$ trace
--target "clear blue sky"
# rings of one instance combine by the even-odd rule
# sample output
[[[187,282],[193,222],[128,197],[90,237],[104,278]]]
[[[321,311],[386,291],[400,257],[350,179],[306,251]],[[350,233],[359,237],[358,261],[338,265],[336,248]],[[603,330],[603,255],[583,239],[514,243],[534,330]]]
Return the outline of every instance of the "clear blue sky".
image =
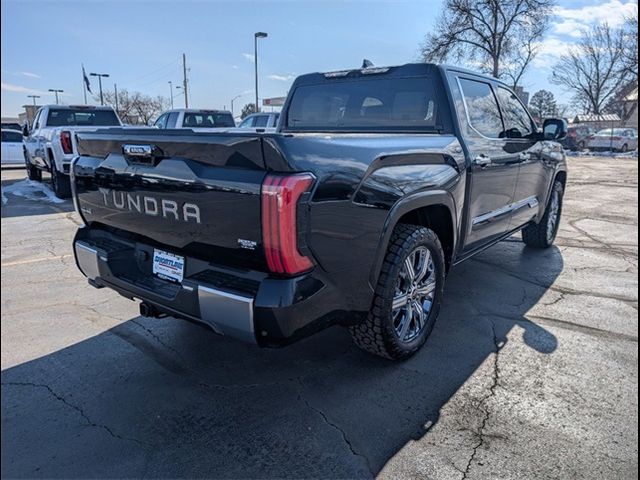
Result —
[[[154,95],[169,96],[169,79],[178,85],[182,78],[181,55],[186,52],[190,82],[190,106],[229,109],[231,98],[238,94],[244,95],[234,103],[237,109],[253,99],[253,32],[266,31],[270,37],[259,42],[261,97],[285,95],[296,74],[356,67],[367,57],[377,65],[393,65],[417,60],[420,43],[435,21],[441,5],[440,1],[333,2],[329,1],[246,2],[200,1],[63,1],[1,0],[1,20],[2,116],[16,116],[23,104],[31,102],[27,94],[40,94],[39,103],[51,103],[55,100],[47,90],[53,88],[64,89],[63,103],[82,103],[81,62],[88,72],[104,72],[112,75],[102,86],[113,90],[113,85]],[[541,47],[541,54],[523,83],[532,92],[545,87],[563,98],[562,90],[548,83],[549,68],[559,53],[574,41],[581,26],[605,19],[615,24],[636,4],[631,0],[567,0],[558,2],[553,24]],[[92,79],[92,90],[98,91],[97,80]],[[182,98],[177,97],[176,104],[181,106]]]

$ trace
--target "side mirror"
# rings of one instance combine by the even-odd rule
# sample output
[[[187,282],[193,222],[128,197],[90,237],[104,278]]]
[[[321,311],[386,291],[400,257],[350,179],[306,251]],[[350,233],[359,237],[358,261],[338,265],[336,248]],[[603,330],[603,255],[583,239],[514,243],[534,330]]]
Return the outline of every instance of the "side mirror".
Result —
[[[23,126],[22,132],[24,137],[28,137],[30,135],[30,131],[29,128],[28,123],[25,122],[25,123]]]
[[[543,140],[561,140],[565,138],[567,134],[568,126],[567,122],[563,119],[552,118],[544,120],[543,129],[543,135],[542,133]]]

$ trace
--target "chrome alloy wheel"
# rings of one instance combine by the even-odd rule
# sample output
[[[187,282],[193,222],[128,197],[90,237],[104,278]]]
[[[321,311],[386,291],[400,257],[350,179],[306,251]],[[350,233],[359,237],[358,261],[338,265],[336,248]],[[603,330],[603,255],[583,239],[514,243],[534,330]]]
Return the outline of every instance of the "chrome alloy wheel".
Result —
[[[392,316],[395,332],[401,342],[410,342],[420,334],[427,322],[433,304],[436,291],[436,274],[435,267],[431,253],[428,248],[421,246],[411,252],[405,260],[400,271],[397,281],[392,306]]]
[[[549,215],[547,225],[547,241],[552,242],[554,238],[556,231],[560,215],[560,195],[557,189],[554,189],[552,195],[551,202],[549,206]]]

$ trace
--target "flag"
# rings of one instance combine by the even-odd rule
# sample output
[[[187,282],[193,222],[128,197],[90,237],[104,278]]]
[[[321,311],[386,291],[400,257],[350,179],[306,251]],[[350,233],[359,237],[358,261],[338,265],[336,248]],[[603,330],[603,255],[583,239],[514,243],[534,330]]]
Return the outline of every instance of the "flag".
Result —
[[[90,86],[90,82],[87,76],[83,65],[82,67],[83,79],[87,90],[90,93],[92,93]]]

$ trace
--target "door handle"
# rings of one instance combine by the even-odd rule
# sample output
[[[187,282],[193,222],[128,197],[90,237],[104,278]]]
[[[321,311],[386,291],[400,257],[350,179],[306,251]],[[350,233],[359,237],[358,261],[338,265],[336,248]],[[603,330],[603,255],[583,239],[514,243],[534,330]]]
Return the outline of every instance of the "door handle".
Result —
[[[523,162],[526,161],[530,160],[531,156],[529,153],[528,153],[523,152],[519,153],[519,160]]]
[[[476,156],[473,161],[474,165],[479,166],[484,168],[492,163],[492,161],[490,157],[484,154],[479,154],[481,155]]]

